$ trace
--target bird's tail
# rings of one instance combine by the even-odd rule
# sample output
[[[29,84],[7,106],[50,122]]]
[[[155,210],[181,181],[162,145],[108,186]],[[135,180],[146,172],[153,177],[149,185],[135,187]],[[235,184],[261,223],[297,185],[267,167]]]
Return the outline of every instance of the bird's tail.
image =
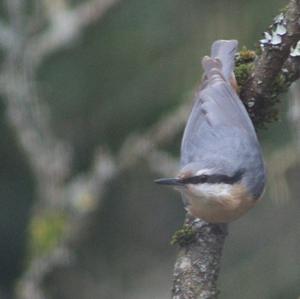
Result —
[[[234,58],[238,44],[237,40],[218,40],[213,43],[211,50],[211,57],[205,56],[202,61],[202,64],[205,72],[205,76],[208,78],[214,74],[214,70],[221,73],[225,80],[230,81],[232,80],[232,78],[234,67]]]

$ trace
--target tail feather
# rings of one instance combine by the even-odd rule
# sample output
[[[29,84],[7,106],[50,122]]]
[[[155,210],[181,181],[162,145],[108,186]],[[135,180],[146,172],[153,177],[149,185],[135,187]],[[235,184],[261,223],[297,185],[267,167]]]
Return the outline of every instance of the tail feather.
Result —
[[[232,73],[234,69],[234,57],[237,49],[238,43],[236,40],[218,40],[213,43],[211,50],[211,57],[216,59],[217,58],[221,60],[223,74],[227,81],[228,80],[229,80]]]
[[[231,79],[234,68],[234,57],[238,44],[237,40],[218,40],[213,43],[211,50],[211,57],[204,57],[202,62],[205,74],[208,78],[212,76],[211,72],[215,70],[221,73],[225,80],[230,81]]]
[[[223,69],[221,60],[220,60],[217,58],[215,59],[208,56],[205,56],[202,60],[202,64],[206,78],[209,79],[215,75],[215,74],[224,76],[223,75],[223,73],[222,69]]]

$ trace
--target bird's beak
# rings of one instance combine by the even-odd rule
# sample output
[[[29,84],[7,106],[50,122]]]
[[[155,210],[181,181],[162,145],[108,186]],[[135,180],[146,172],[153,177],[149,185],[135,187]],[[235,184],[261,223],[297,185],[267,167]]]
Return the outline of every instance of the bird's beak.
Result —
[[[181,187],[185,186],[181,181],[180,179],[176,178],[160,178],[162,179],[158,179],[154,181],[155,183],[163,185],[182,186]]]

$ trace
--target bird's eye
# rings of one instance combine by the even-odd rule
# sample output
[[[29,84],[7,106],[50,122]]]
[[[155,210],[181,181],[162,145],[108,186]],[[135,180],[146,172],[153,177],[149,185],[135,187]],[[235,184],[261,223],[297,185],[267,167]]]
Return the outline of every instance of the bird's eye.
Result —
[[[208,178],[208,176],[206,175],[201,175],[199,176],[198,177],[198,181],[199,183],[203,183],[207,182]]]

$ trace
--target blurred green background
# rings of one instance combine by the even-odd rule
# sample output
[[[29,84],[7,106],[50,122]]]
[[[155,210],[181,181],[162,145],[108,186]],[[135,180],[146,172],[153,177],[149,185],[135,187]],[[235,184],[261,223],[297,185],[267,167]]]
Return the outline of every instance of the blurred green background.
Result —
[[[57,135],[73,144],[75,149],[74,174],[88,169],[95,149],[98,145],[106,145],[111,151],[116,152],[130,133],[143,131],[181,103],[190,99],[202,73],[200,62],[203,55],[208,54],[211,43],[217,39],[238,39],[240,45],[253,48],[272,19],[287,2],[282,0],[249,1],[233,0],[124,0],[116,5],[97,22],[88,28],[75,43],[47,58],[38,72],[37,82],[41,96],[50,106],[52,125]],[[84,240],[75,249],[78,260],[75,268],[58,269],[44,281],[49,298],[153,299],[169,298],[173,264],[175,260],[177,249],[168,245],[172,234],[183,222],[184,214],[179,194],[155,187],[151,182],[158,175],[152,172],[141,162],[136,167],[121,174],[110,185],[102,207],[94,221],[90,223],[84,232]],[[298,298],[300,294],[300,236],[299,165],[283,171],[278,180],[287,179],[290,193],[279,201],[272,200],[271,192],[267,191],[263,201],[251,212],[231,225],[230,234],[226,242],[220,279],[221,299],[267,299]],[[7,124],[5,103],[1,101],[0,109],[1,117],[0,135],[2,139],[0,150],[1,164],[0,177],[0,284],[3,291],[9,293],[28,262],[28,230],[31,208],[34,201],[34,182],[26,158],[16,140],[14,132]],[[277,161],[271,157],[294,142],[286,116],[288,96],[283,96],[284,103],[281,108],[281,121],[260,134],[271,172]],[[172,146],[174,155],[178,154],[179,140]],[[268,189],[278,182],[271,180]]]

